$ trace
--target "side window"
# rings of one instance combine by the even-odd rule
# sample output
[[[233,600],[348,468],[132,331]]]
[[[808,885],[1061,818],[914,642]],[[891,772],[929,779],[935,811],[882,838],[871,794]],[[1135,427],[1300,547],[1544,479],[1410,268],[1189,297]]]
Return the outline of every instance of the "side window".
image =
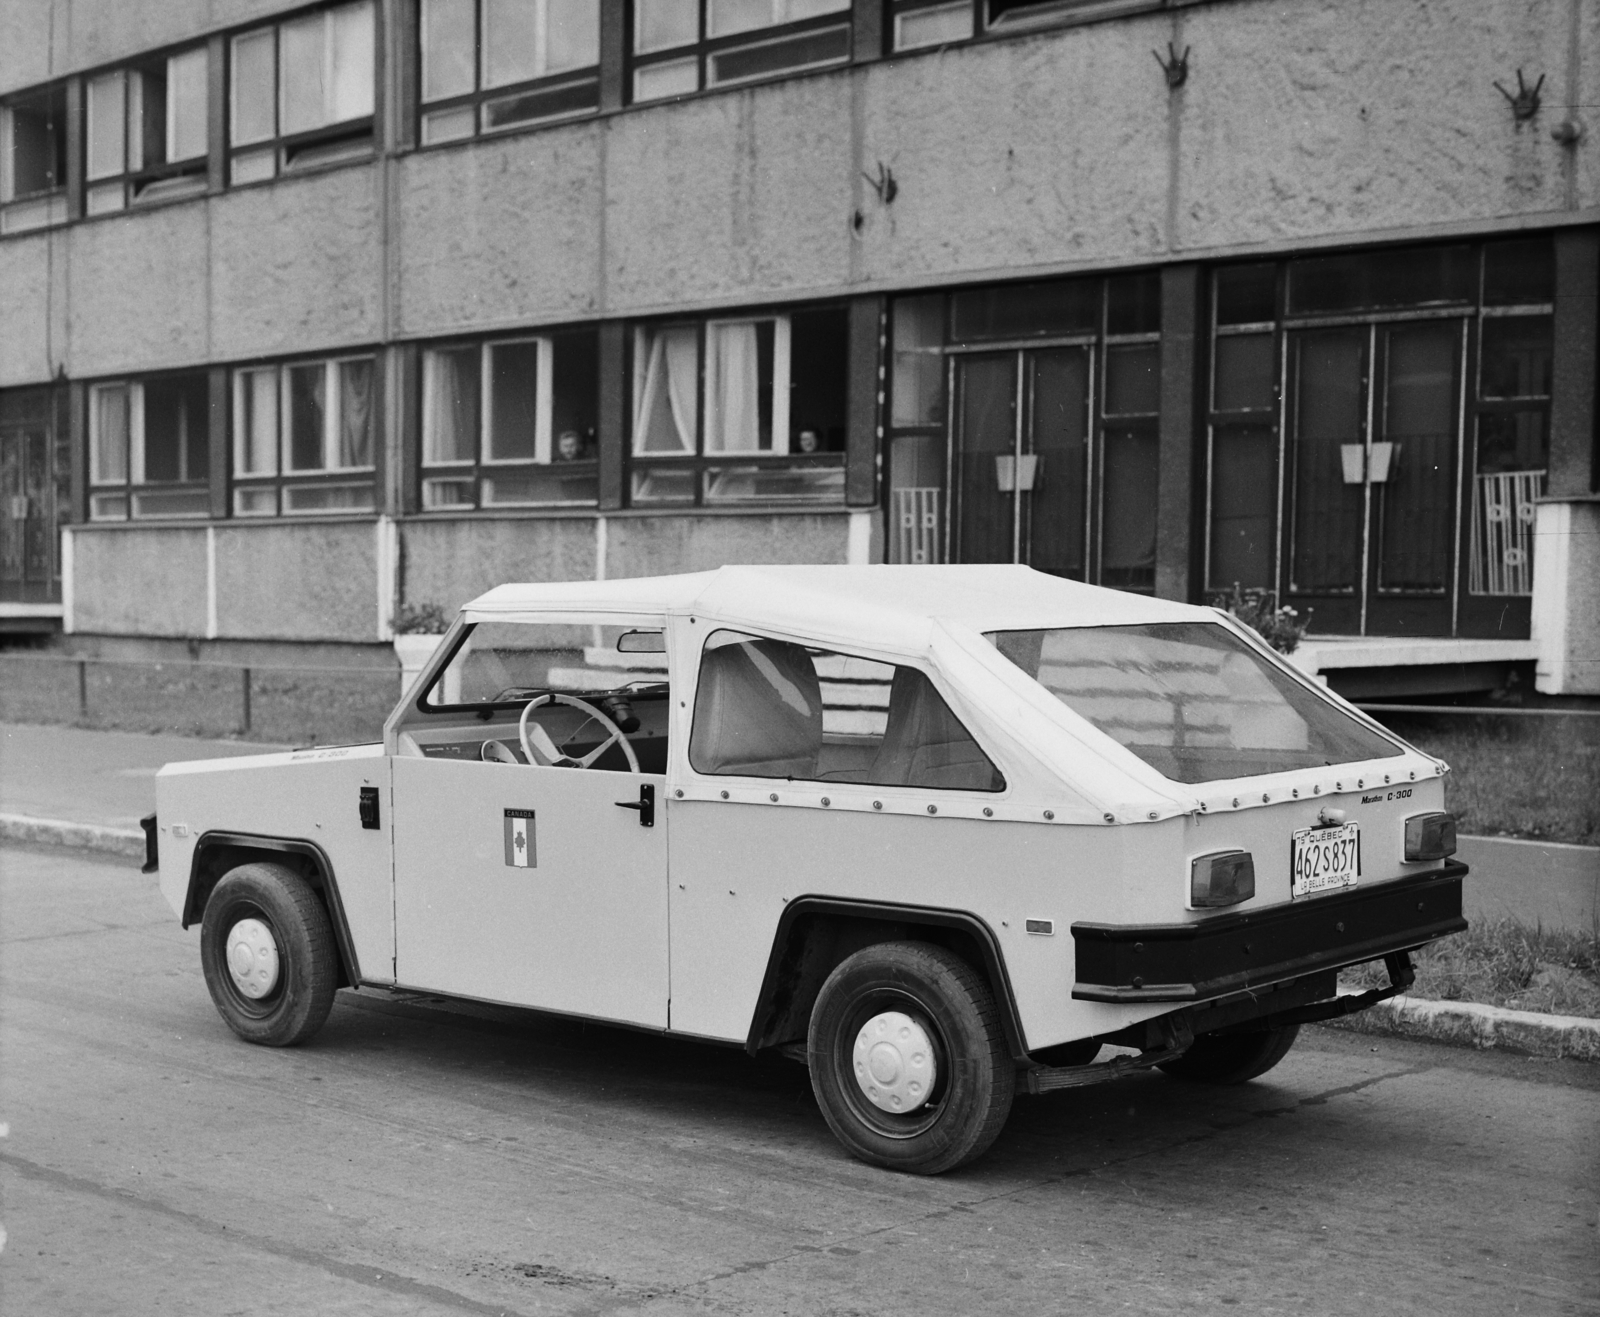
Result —
[[[1002,791],[1005,780],[924,674],[917,670],[721,629],[708,639],[701,661],[689,750],[690,765],[700,773],[921,788]]]

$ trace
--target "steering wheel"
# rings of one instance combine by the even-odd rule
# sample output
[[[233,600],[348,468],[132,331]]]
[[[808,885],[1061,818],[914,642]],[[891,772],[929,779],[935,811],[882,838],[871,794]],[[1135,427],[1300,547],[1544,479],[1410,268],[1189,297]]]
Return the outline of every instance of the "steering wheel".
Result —
[[[631,771],[636,774],[642,772],[634,749],[613,719],[590,703],[578,697],[562,693],[550,692],[534,698],[526,705],[519,720],[519,738],[528,763],[549,766],[589,768],[614,744],[620,745]],[[541,724],[528,722],[532,710],[552,702],[564,704],[582,711],[609,732],[608,738],[588,754],[576,759],[566,755],[556,746]]]

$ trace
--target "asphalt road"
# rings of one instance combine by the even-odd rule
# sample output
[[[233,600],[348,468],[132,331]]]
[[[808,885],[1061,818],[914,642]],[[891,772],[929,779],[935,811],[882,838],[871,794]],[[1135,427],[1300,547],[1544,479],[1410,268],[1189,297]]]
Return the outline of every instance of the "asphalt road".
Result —
[[[0,1261],[0,1310],[11,1317],[63,1314],[842,1314],[1349,1313],[1597,1313],[1600,1302],[1600,1068],[1313,1030],[1265,1081],[1226,1091],[1184,1085],[1154,1074],[1103,1088],[1020,1099],[996,1149],[966,1171],[935,1180],[890,1175],[848,1160],[826,1131],[799,1065],[617,1030],[483,1009],[470,1015],[369,992],[343,993],[328,1026],[309,1047],[278,1052],[237,1043],[213,1010],[200,975],[196,932],[180,932],[149,877],[84,854],[10,849],[0,853],[0,1178],[6,1241]]]

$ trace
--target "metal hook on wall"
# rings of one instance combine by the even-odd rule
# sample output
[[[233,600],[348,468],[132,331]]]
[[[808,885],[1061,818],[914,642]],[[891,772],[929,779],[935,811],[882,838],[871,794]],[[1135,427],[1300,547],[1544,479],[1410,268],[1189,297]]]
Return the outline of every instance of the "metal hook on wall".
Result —
[[[877,162],[877,178],[863,171],[862,176],[877,194],[882,205],[891,205],[898,193],[898,184],[891,170],[881,160]]]
[[[1164,59],[1159,51],[1152,50],[1152,54],[1163,69],[1167,85],[1171,91],[1185,86],[1188,74],[1188,64],[1191,47],[1187,45],[1180,56],[1175,49],[1175,43],[1168,42],[1168,55]]]
[[[1542,73],[1537,81],[1531,88],[1526,84],[1520,67],[1517,71],[1517,92],[1513,94],[1497,80],[1493,84],[1509,102],[1516,121],[1521,122],[1533,118],[1539,111],[1541,104],[1540,94],[1545,77]]]

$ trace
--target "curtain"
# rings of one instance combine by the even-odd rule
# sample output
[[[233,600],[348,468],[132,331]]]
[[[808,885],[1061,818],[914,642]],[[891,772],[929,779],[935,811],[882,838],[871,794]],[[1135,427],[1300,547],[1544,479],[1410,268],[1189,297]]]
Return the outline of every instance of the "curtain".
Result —
[[[641,354],[645,362],[635,421],[635,452],[666,454],[694,453],[698,418],[697,399],[698,353],[697,332],[694,327],[683,326],[653,331],[641,331]]]
[[[330,10],[333,73],[327,99],[327,121],[333,123],[369,116],[374,113],[375,35],[373,7],[370,0]]]
[[[466,348],[431,352],[426,360],[429,376],[428,411],[424,424],[424,463],[429,465],[473,460],[476,454],[478,426],[477,407],[479,393],[477,348]]]
[[[710,359],[710,380],[706,452],[756,452],[760,445],[760,380],[757,326],[753,321],[711,326],[708,344]]]
[[[251,475],[277,474],[276,450],[278,429],[278,379],[276,369],[243,372],[239,378],[242,408],[237,465],[240,474]]]
[[[128,433],[128,391],[120,387],[104,387],[95,390],[94,431],[92,478],[93,483],[119,483],[127,479]]]
[[[372,466],[372,406],[373,364],[370,359],[340,362],[340,414],[338,465],[343,468]]]

